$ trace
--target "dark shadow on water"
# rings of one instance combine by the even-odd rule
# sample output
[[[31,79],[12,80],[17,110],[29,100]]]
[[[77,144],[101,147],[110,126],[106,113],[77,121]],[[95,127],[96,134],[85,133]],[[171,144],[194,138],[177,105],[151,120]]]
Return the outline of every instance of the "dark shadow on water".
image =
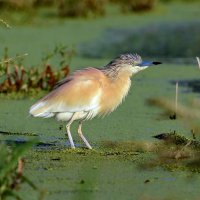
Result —
[[[32,147],[37,150],[60,150],[68,148],[69,149],[71,148],[70,143],[68,141],[62,142],[64,141],[57,141],[47,142],[39,141],[35,143],[37,144],[32,145],[34,146]],[[5,144],[9,146],[25,144],[25,143],[29,142],[29,140],[22,138],[18,138],[14,137],[16,138],[10,139],[1,140],[0,143],[1,143]],[[85,147],[84,145],[77,143],[75,143],[75,146],[78,148],[84,149]]]
[[[3,143],[9,146],[16,145],[24,144],[33,139],[37,141],[33,147],[34,149],[55,150],[70,148],[71,148],[70,144],[66,137],[49,137],[41,138],[38,134],[30,132],[18,132],[6,131],[0,130],[0,137],[1,135],[4,136],[0,139],[0,143]],[[75,142],[75,146],[78,148],[84,148],[86,147],[82,144],[78,143]]]

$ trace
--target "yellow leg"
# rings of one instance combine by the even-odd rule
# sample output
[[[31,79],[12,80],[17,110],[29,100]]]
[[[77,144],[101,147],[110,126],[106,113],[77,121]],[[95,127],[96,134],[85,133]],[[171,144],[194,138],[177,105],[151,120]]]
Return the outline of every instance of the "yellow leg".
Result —
[[[82,128],[81,130],[82,126],[82,121],[80,121],[79,124],[78,129],[78,133],[81,138],[86,145],[89,149],[92,149],[91,145],[89,143],[85,137],[84,137],[82,133]]]
[[[72,136],[70,131],[70,127],[74,120],[76,113],[74,113],[72,117],[68,123],[67,122],[66,128],[68,137],[70,142],[71,148],[75,149],[75,147]]]

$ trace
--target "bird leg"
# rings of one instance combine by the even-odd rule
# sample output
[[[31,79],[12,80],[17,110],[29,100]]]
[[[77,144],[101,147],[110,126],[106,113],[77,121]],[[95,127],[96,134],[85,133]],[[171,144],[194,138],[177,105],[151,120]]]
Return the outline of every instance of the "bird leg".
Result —
[[[70,131],[70,127],[74,120],[75,116],[76,113],[74,113],[72,117],[68,123],[67,122],[66,128],[68,137],[70,142],[71,148],[75,149],[75,147],[72,136]]]
[[[89,149],[92,149],[91,145],[89,143],[82,133],[82,128],[81,130],[82,126],[82,121],[80,121],[79,124],[78,129],[78,133],[81,138],[86,145]]]

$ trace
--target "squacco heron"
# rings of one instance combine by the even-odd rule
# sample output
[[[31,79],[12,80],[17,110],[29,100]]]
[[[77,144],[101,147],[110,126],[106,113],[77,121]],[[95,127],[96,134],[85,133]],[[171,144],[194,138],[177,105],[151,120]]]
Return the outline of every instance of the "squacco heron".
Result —
[[[41,117],[45,118],[56,117],[56,120],[67,121],[66,130],[70,142],[71,148],[75,148],[70,129],[72,123],[77,120],[79,121],[78,134],[88,148],[93,149],[82,133],[82,123],[86,120],[91,119],[98,115],[105,115],[110,113],[115,110],[125,97],[127,95],[131,85],[131,76],[147,68],[148,66],[153,65],[162,64],[159,62],[153,62],[143,61],[139,55],[135,54],[125,54],[119,56],[102,68],[94,68],[90,67],[79,70],[68,76],[63,80],[58,83],[52,91],[33,105],[30,109],[29,113],[35,117]]]

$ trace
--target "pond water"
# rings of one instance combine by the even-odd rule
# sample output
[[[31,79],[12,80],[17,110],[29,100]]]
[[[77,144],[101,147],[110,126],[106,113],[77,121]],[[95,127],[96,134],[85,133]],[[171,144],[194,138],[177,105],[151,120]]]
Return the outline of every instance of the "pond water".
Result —
[[[179,66],[162,64],[163,65],[150,68],[132,78],[132,86],[128,96],[120,107],[110,115],[102,119],[98,118],[91,121],[86,122],[83,127],[83,131],[94,148],[92,151],[85,149],[76,132],[77,124],[73,124],[72,132],[77,148],[76,150],[69,149],[69,144],[65,136],[64,123],[57,122],[53,119],[43,119],[33,118],[28,115],[28,109],[36,100],[36,98],[28,98],[19,100],[15,100],[3,98],[0,101],[0,141],[6,141],[10,144],[13,140],[18,143],[37,138],[41,144],[35,147],[26,155],[25,173],[41,190],[46,191],[45,199],[51,200],[60,199],[132,199],[151,200],[160,199],[199,199],[200,194],[199,189],[200,180],[198,172],[192,172],[183,164],[188,162],[186,158],[182,160],[167,159],[167,162],[160,162],[157,154],[153,153],[146,147],[156,140],[151,136],[164,132],[177,131],[183,135],[190,137],[190,128],[184,125],[180,119],[176,120],[170,120],[168,116],[160,115],[163,111],[154,107],[150,107],[146,102],[148,98],[155,98],[159,97],[174,100],[175,87],[170,81],[186,79],[198,79],[200,72],[196,66]],[[179,94],[179,102],[184,104],[189,105],[192,99],[199,98],[199,93],[193,93],[188,88],[180,87]],[[37,199],[38,193],[25,186],[23,190],[19,194],[26,199]],[[144,147],[136,147],[137,142],[148,145]],[[115,144],[124,144],[118,146]]]

